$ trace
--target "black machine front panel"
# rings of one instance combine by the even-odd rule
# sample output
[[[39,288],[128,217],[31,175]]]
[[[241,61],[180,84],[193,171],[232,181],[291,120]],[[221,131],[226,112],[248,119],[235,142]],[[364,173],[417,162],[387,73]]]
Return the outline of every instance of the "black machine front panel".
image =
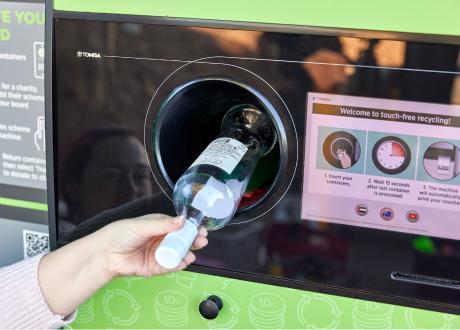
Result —
[[[262,158],[234,219],[225,227],[209,234],[209,245],[197,253],[196,264],[232,272],[263,275],[281,286],[287,280],[391,296],[460,306],[456,280],[460,280],[460,228],[457,222],[460,209],[460,106],[460,84],[458,69],[459,46],[454,45],[388,40],[146,24],[108,22],[71,19],[54,19],[53,97],[56,225],[59,244],[65,244],[116,220],[151,213],[175,214],[171,200],[173,184],[218,133],[223,115],[233,100],[243,100],[261,107],[272,105],[280,142],[270,154]],[[436,286],[430,277],[452,280],[435,282]]]

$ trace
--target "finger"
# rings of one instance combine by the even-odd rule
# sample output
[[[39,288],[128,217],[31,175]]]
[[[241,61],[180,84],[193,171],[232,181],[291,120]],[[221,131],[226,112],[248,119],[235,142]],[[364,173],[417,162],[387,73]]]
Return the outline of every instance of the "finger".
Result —
[[[207,237],[208,233],[207,229],[204,227],[200,227],[198,231],[198,236],[202,236]]]
[[[191,247],[191,250],[201,249],[205,247],[208,243],[208,239],[206,237],[202,236],[197,236],[194,241]]]
[[[192,263],[196,260],[196,257],[193,252],[189,251],[188,251],[185,256],[183,260],[186,264],[186,265],[190,265]]]
[[[154,275],[159,275],[176,272],[185,269],[185,268],[196,260],[196,256],[190,251],[188,251],[178,266],[172,269],[169,269],[162,266],[157,263],[154,271]]]
[[[168,216],[164,218],[150,219],[135,219],[131,220],[135,223],[134,230],[140,235],[146,237],[152,237],[164,235],[168,233],[178,231],[184,226],[185,222],[185,216],[170,217]]]
[[[185,269],[187,266],[186,262],[183,259],[180,264],[176,268],[172,269],[165,268],[161,266],[157,263],[152,274],[152,276],[168,274],[169,273],[177,272]]]
[[[167,218],[172,218],[172,216],[159,213],[153,213],[151,214],[146,214],[139,217],[137,219],[153,220]]]

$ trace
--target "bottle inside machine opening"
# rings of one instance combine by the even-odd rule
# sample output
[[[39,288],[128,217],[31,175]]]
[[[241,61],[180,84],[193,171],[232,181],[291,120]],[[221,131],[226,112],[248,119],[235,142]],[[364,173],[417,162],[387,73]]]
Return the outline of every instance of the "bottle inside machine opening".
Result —
[[[178,266],[196,237],[200,226],[204,226],[209,230],[216,230],[226,225],[232,218],[235,213],[260,157],[271,151],[277,140],[277,134],[268,116],[254,106],[247,104],[240,104],[232,107],[226,114],[222,122],[221,133],[208,146],[176,183],[173,193],[173,201],[175,209],[178,215],[184,215],[186,219],[184,227],[179,231],[167,234],[155,253],[156,260],[165,268],[172,269]]]

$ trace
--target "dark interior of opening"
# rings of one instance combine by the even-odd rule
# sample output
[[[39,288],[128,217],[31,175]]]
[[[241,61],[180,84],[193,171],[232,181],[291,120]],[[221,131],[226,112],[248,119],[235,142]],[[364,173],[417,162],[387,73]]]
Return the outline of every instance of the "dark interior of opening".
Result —
[[[162,169],[164,177],[173,186],[181,176],[215,137],[220,133],[222,119],[227,111],[235,104],[248,103],[264,111],[265,107],[257,97],[245,88],[227,81],[212,80],[198,82],[183,89],[170,98],[164,106],[157,120],[153,137],[157,136],[159,144],[157,152],[157,161],[161,156]],[[280,159],[280,148],[278,142],[270,153],[261,158],[249,183],[239,208],[249,206],[261,198],[269,189],[273,182],[278,171]]]

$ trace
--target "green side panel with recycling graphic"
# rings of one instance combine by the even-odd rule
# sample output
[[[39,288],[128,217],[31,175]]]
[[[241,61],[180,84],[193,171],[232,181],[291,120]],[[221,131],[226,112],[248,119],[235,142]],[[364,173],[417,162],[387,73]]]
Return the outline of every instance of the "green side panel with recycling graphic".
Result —
[[[460,329],[460,317],[453,315],[359,300],[286,288],[182,271],[182,272],[146,279],[137,277],[116,279],[103,288],[79,308],[77,319],[70,325],[72,329],[165,329],[172,328],[195,329],[381,329]],[[202,319],[197,306],[210,295],[218,295],[223,301],[224,305],[217,318],[213,320]]]

